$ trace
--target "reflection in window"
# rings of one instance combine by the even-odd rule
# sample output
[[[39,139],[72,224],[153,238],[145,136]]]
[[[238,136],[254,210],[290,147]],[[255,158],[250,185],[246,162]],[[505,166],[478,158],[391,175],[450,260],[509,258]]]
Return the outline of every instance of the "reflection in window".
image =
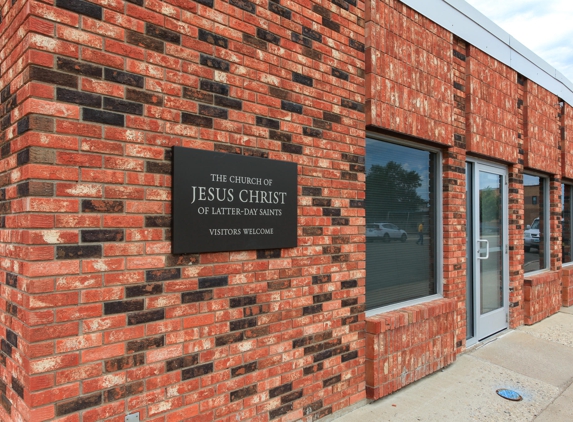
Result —
[[[572,190],[573,186],[565,184],[562,184],[561,198],[562,204],[562,217],[561,221],[562,233],[562,263],[565,264],[573,261],[571,247],[572,232],[571,215],[571,210],[572,206],[571,202],[572,198]]]
[[[525,222],[524,239],[524,250],[525,254],[524,267],[524,272],[529,272],[543,269],[547,267],[545,252],[546,254],[546,218],[544,212],[544,208],[546,185],[546,179],[535,175],[524,174],[524,189],[525,201],[524,218]],[[531,198],[538,197],[535,204]]]
[[[436,276],[436,214],[436,154],[430,152],[367,138],[366,143],[366,291],[366,305],[368,310],[437,293]]]

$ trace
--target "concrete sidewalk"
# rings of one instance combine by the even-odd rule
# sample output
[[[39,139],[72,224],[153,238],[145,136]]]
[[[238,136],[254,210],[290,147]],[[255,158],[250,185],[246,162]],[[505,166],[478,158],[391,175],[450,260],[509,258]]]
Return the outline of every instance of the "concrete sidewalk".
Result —
[[[419,381],[391,395],[338,417],[333,418],[336,422],[429,421],[504,421],[573,422],[573,308],[562,308],[560,313],[530,327],[523,327],[507,332],[481,344],[458,356],[456,362],[443,370]],[[513,389],[523,397],[523,401],[515,402],[500,398],[495,391],[501,388]]]

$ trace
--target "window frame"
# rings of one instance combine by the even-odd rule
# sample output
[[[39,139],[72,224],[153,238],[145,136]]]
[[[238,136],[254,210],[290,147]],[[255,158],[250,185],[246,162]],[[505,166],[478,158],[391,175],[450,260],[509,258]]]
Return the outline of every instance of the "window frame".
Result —
[[[538,177],[543,184],[543,198],[538,198],[538,205],[541,201],[543,205],[544,217],[543,219],[544,227],[548,228],[544,234],[544,247],[545,267],[537,270],[526,272],[524,271],[523,275],[532,276],[549,271],[550,269],[550,246],[551,240],[550,213],[550,196],[549,192],[550,186],[550,179],[548,175],[525,169],[523,171],[523,175]],[[523,184],[524,193],[523,200],[523,206],[522,210],[525,212],[525,184]],[[521,249],[524,254],[524,266],[525,264],[525,244],[524,242]],[[529,223],[529,222],[524,221],[523,232]]]
[[[366,317],[370,317],[380,314],[411,306],[418,305],[443,298],[443,262],[444,258],[443,229],[444,224],[443,207],[443,165],[442,161],[443,157],[442,150],[438,148],[395,137],[375,133],[367,132],[365,138],[369,138],[375,140],[394,144],[424,151],[436,154],[435,165],[435,188],[436,192],[435,197],[435,246],[435,268],[436,292],[435,294],[382,306],[365,311]],[[366,214],[364,220],[364,226],[366,229]],[[366,288],[366,273],[365,275],[365,290]],[[366,158],[366,147],[365,149],[365,160]]]
[[[563,182],[561,184],[566,188],[562,191],[562,195],[565,196],[565,190],[569,190],[570,211],[569,238],[572,245],[569,247],[573,247],[573,183],[561,181]],[[568,268],[573,266],[573,255],[571,261],[567,262],[563,262],[563,246],[561,249],[561,263],[562,267],[568,267]],[[561,200],[561,207],[562,205],[561,214],[563,220],[564,204],[565,199],[564,196]],[[560,226],[562,226],[564,222],[560,222]],[[561,241],[563,245],[563,236]],[[561,237],[563,233],[562,231]],[[571,253],[573,254],[573,250]]]

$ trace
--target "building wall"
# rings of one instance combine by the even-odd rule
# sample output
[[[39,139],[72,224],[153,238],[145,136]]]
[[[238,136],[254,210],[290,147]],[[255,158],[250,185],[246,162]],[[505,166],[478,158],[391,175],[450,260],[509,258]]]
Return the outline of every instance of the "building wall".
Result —
[[[573,180],[569,142],[573,111],[557,97],[396,0],[312,2],[291,1],[189,0],[19,0],[2,2],[0,69],[1,73],[0,217],[0,419],[19,421],[123,421],[126,414],[138,412],[142,421],[316,420],[371,398],[381,397],[454,361],[466,342],[466,156],[479,157],[507,165],[509,174],[510,326],[533,323],[557,311],[561,298],[561,280],[571,276],[560,268],[560,179]],[[443,299],[365,318],[365,129],[442,150]],[[298,163],[298,244],[297,248],[176,255],[171,254],[172,145]],[[551,268],[540,275],[523,275],[523,171],[525,167],[551,176]],[[570,288],[562,298],[570,305]]]
[[[438,351],[436,370],[450,363],[463,348],[466,340],[466,187],[465,160],[470,157],[505,165],[508,169],[509,239],[509,327],[534,323],[558,311],[562,299],[561,274],[561,221],[560,182],[570,169],[562,165],[560,150],[566,151],[567,131],[562,135],[561,127],[570,124],[566,112],[561,109],[558,97],[398,1],[385,0],[368,3],[366,12],[367,82],[366,129],[422,146],[439,147],[443,157],[443,296],[455,303],[456,342]],[[550,178],[550,253],[548,270],[540,274],[524,274],[523,232],[528,221],[524,221],[524,200],[523,173],[525,168]],[[384,360],[385,370],[378,363],[386,354],[372,352],[369,347],[367,356],[367,382],[368,398],[377,399],[397,389],[394,374],[402,374],[397,383],[418,378],[419,368],[411,367],[409,359]],[[367,343],[375,344],[381,333],[391,339],[404,329],[398,324],[388,324],[380,331],[367,330]],[[376,327],[379,319],[386,320],[389,316],[382,314],[366,318],[367,327]],[[424,362],[424,353],[412,346],[414,358]],[[416,306],[399,309],[405,314],[416,311]],[[436,342],[444,335],[443,331],[434,333]],[[429,339],[419,339],[418,347]]]
[[[122,421],[127,413],[138,412],[143,421],[209,420],[314,420],[364,399],[364,168],[364,4],[353,0],[330,3],[201,0],[57,1],[18,0],[2,2],[2,162],[2,348],[0,420]],[[175,145],[298,163],[298,247],[290,249],[171,255],[171,147]]]

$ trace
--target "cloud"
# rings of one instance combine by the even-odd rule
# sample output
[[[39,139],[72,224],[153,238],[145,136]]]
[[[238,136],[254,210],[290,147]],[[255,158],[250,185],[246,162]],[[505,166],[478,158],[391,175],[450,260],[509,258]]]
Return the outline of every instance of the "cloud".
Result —
[[[569,0],[466,0],[473,6],[530,49],[566,76],[569,80],[573,82],[573,27],[573,2]]]

